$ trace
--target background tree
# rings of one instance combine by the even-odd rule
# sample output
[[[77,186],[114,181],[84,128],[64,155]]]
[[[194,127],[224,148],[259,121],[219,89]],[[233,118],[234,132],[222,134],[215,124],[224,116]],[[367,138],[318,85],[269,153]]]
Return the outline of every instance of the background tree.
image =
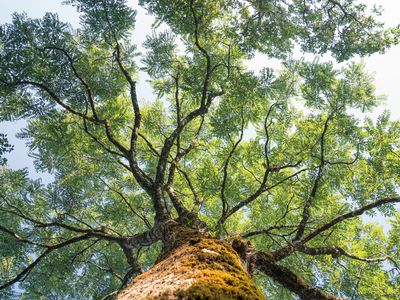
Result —
[[[111,298],[133,281],[119,296],[120,300],[134,292],[136,296],[204,297],[208,295],[260,299],[263,293],[270,299],[395,299],[399,293],[398,247],[400,236],[400,216],[393,205],[399,201],[399,123],[391,121],[387,112],[375,121],[358,117],[377,106],[383,100],[374,94],[374,86],[362,63],[350,63],[338,69],[331,63],[293,59],[291,55],[295,46],[314,54],[330,53],[338,62],[384,50],[398,41],[399,28],[385,29],[376,19],[378,10],[367,13],[366,6],[352,1],[160,1],[144,0],[139,2],[162,24],[168,24],[170,31],[157,31],[144,42],[147,52],[141,56],[140,69],[149,75],[157,100],[152,102],[141,101],[136,86],[139,67],[135,60],[138,55],[129,38],[135,23],[135,12],[121,0],[65,0],[81,12],[81,27],[75,30],[49,12],[41,19],[31,19],[23,14],[14,14],[13,22],[0,28],[0,120],[28,119],[28,125],[20,135],[28,141],[37,169],[53,173],[56,180],[46,186],[28,178],[26,172],[1,168],[0,197],[0,297],[14,299],[21,293],[32,299],[88,299]],[[282,61],[282,70],[265,69],[258,74],[246,69],[246,63],[256,52]],[[359,216],[376,212],[392,218],[392,228],[386,235],[378,225],[365,224]],[[259,291],[253,286],[249,274],[253,275]]]

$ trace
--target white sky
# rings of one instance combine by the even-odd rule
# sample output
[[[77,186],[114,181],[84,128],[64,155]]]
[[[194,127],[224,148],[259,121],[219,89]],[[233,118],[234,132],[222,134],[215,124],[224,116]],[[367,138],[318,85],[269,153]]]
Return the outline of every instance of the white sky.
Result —
[[[387,51],[384,55],[376,54],[364,59],[368,70],[375,74],[376,84],[378,94],[384,94],[388,96],[388,100],[385,108],[389,109],[392,113],[392,119],[400,119],[400,44]],[[79,21],[75,8],[61,4],[61,0],[0,0],[0,24],[6,23],[11,21],[11,14],[16,11],[21,12],[25,11],[29,16],[35,18],[42,17],[45,12],[49,11],[58,13],[61,20],[69,22],[76,27]],[[10,167],[14,169],[19,168],[28,167],[30,173],[33,178],[41,177],[40,174],[36,174],[33,168],[32,159],[28,159],[27,154],[27,150],[23,141],[17,140],[14,135],[20,129],[23,123],[16,123],[0,123],[0,132],[7,133],[9,141],[15,146],[15,149],[8,157]],[[382,20],[388,25],[394,26],[400,22],[398,17],[400,10],[400,1],[396,0],[364,0],[363,2],[369,5],[376,3],[382,6],[384,10]],[[138,12],[136,31],[133,36],[134,42],[140,44],[151,31],[152,18],[146,15],[141,8]],[[149,86],[145,81],[146,78],[141,78],[138,87],[139,93],[141,98],[152,98],[151,92]],[[263,63],[262,58],[257,58],[249,63],[249,67],[253,69],[259,69]],[[129,2],[136,7],[137,0],[130,0]],[[382,111],[382,109],[375,113],[377,114]],[[47,181],[45,177],[43,181]]]

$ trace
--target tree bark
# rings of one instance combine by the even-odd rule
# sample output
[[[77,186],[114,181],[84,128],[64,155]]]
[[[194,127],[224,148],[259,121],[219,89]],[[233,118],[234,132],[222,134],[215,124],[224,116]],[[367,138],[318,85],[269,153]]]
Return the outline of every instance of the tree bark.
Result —
[[[175,226],[173,230],[169,231],[164,243],[164,248],[156,264],[148,271],[139,276],[125,289],[118,294],[117,300],[140,299],[242,299],[252,300],[257,299],[265,299],[261,292],[256,288],[250,276],[239,255],[228,242],[215,239],[190,228],[182,226]]]

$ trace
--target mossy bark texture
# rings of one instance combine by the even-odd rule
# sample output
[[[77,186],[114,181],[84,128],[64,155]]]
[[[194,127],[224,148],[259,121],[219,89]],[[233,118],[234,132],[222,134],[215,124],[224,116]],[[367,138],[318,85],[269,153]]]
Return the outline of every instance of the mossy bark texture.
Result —
[[[246,299],[250,300],[257,299],[265,299],[261,292],[255,287],[249,274],[242,264],[238,255],[228,242],[218,240],[207,237],[193,237],[180,242],[177,248],[169,250],[168,253],[163,255],[163,259],[160,261],[148,271],[139,276],[124,290],[117,296],[117,300],[140,299]]]

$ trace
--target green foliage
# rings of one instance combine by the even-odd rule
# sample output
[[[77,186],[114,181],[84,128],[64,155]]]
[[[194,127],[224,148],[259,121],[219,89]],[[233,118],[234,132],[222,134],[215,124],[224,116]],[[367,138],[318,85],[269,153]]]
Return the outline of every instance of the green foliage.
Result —
[[[378,19],[379,11],[368,14],[365,6],[354,1],[222,1],[140,0],[141,4],[162,23],[169,25],[170,31],[155,31],[145,42],[146,53],[136,62],[136,46],[131,44],[129,38],[134,28],[136,12],[121,0],[69,0],[63,2],[76,6],[81,14],[81,27],[75,30],[49,12],[41,19],[31,19],[23,14],[14,14],[12,23],[0,26],[0,121],[24,118],[29,123],[18,136],[27,141],[37,170],[54,174],[54,181],[48,185],[29,179],[26,170],[9,170],[2,159],[0,173],[0,226],[31,242],[24,242],[0,228],[0,285],[13,278],[43,253],[43,244],[53,245],[78,236],[78,232],[53,224],[61,224],[121,237],[132,237],[151,228],[156,214],[153,198],[137,177],[155,180],[160,168],[160,158],[170,137],[178,133],[167,156],[167,171],[162,178],[167,186],[169,169],[177,161],[172,183],[182,205],[189,211],[196,212],[212,233],[223,238],[277,226],[266,234],[250,237],[257,250],[268,252],[282,248],[294,239],[308,199],[312,198],[305,230],[305,235],[338,216],[377,200],[398,195],[400,180],[400,123],[385,112],[375,121],[362,115],[378,106],[384,99],[376,94],[372,76],[365,69],[363,62],[350,62],[339,69],[335,64],[291,59],[294,45],[311,54],[329,53],[339,61],[382,51],[399,42],[399,28],[385,29]],[[283,264],[315,286],[336,295],[356,299],[394,299],[399,293],[399,269],[400,217],[395,205],[381,205],[378,210],[383,216],[392,218],[392,227],[387,233],[375,224],[367,224],[360,218],[349,218],[307,242],[308,247],[338,246],[357,257],[391,256],[391,261],[369,263],[346,256],[335,257],[328,255],[311,256],[299,251],[283,260]],[[11,287],[1,291],[1,299],[16,299],[21,292],[26,299],[97,299],[119,288],[129,266],[119,244],[107,240],[93,238],[77,242],[52,252],[15,288]],[[259,73],[246,69],[246,62],[257,53],[282,60],[282,69],[266,68]],[[256,280],[270,299],[296,299],[289,291],[257,273]],[[154,244],[134,248],[133,253],[146,271],[151,267],[160,251],[160,244]],[[133,87],[140,71],[148,74],[157,101],[143,100]],[[165,190],[163,200],[174,218],[178,214]],[[0,156],[12,148],[0,134]],[[222,215],[236,207],[236,211],[221,222]],[[132,156],[140,170],[135,175]],[[191,119],[194,111],[208,107]],[[179,153],[184,149],[190,149],[180,158]],[[222,211],[225,198],[227,211]]]
[[[8,161],[3,157],[2,157],[4,153],[10,152],[13,150],[13,146],[8,143],[7,136],[4,134],[0,133],[0,164],[1,166],[5,164]]]

